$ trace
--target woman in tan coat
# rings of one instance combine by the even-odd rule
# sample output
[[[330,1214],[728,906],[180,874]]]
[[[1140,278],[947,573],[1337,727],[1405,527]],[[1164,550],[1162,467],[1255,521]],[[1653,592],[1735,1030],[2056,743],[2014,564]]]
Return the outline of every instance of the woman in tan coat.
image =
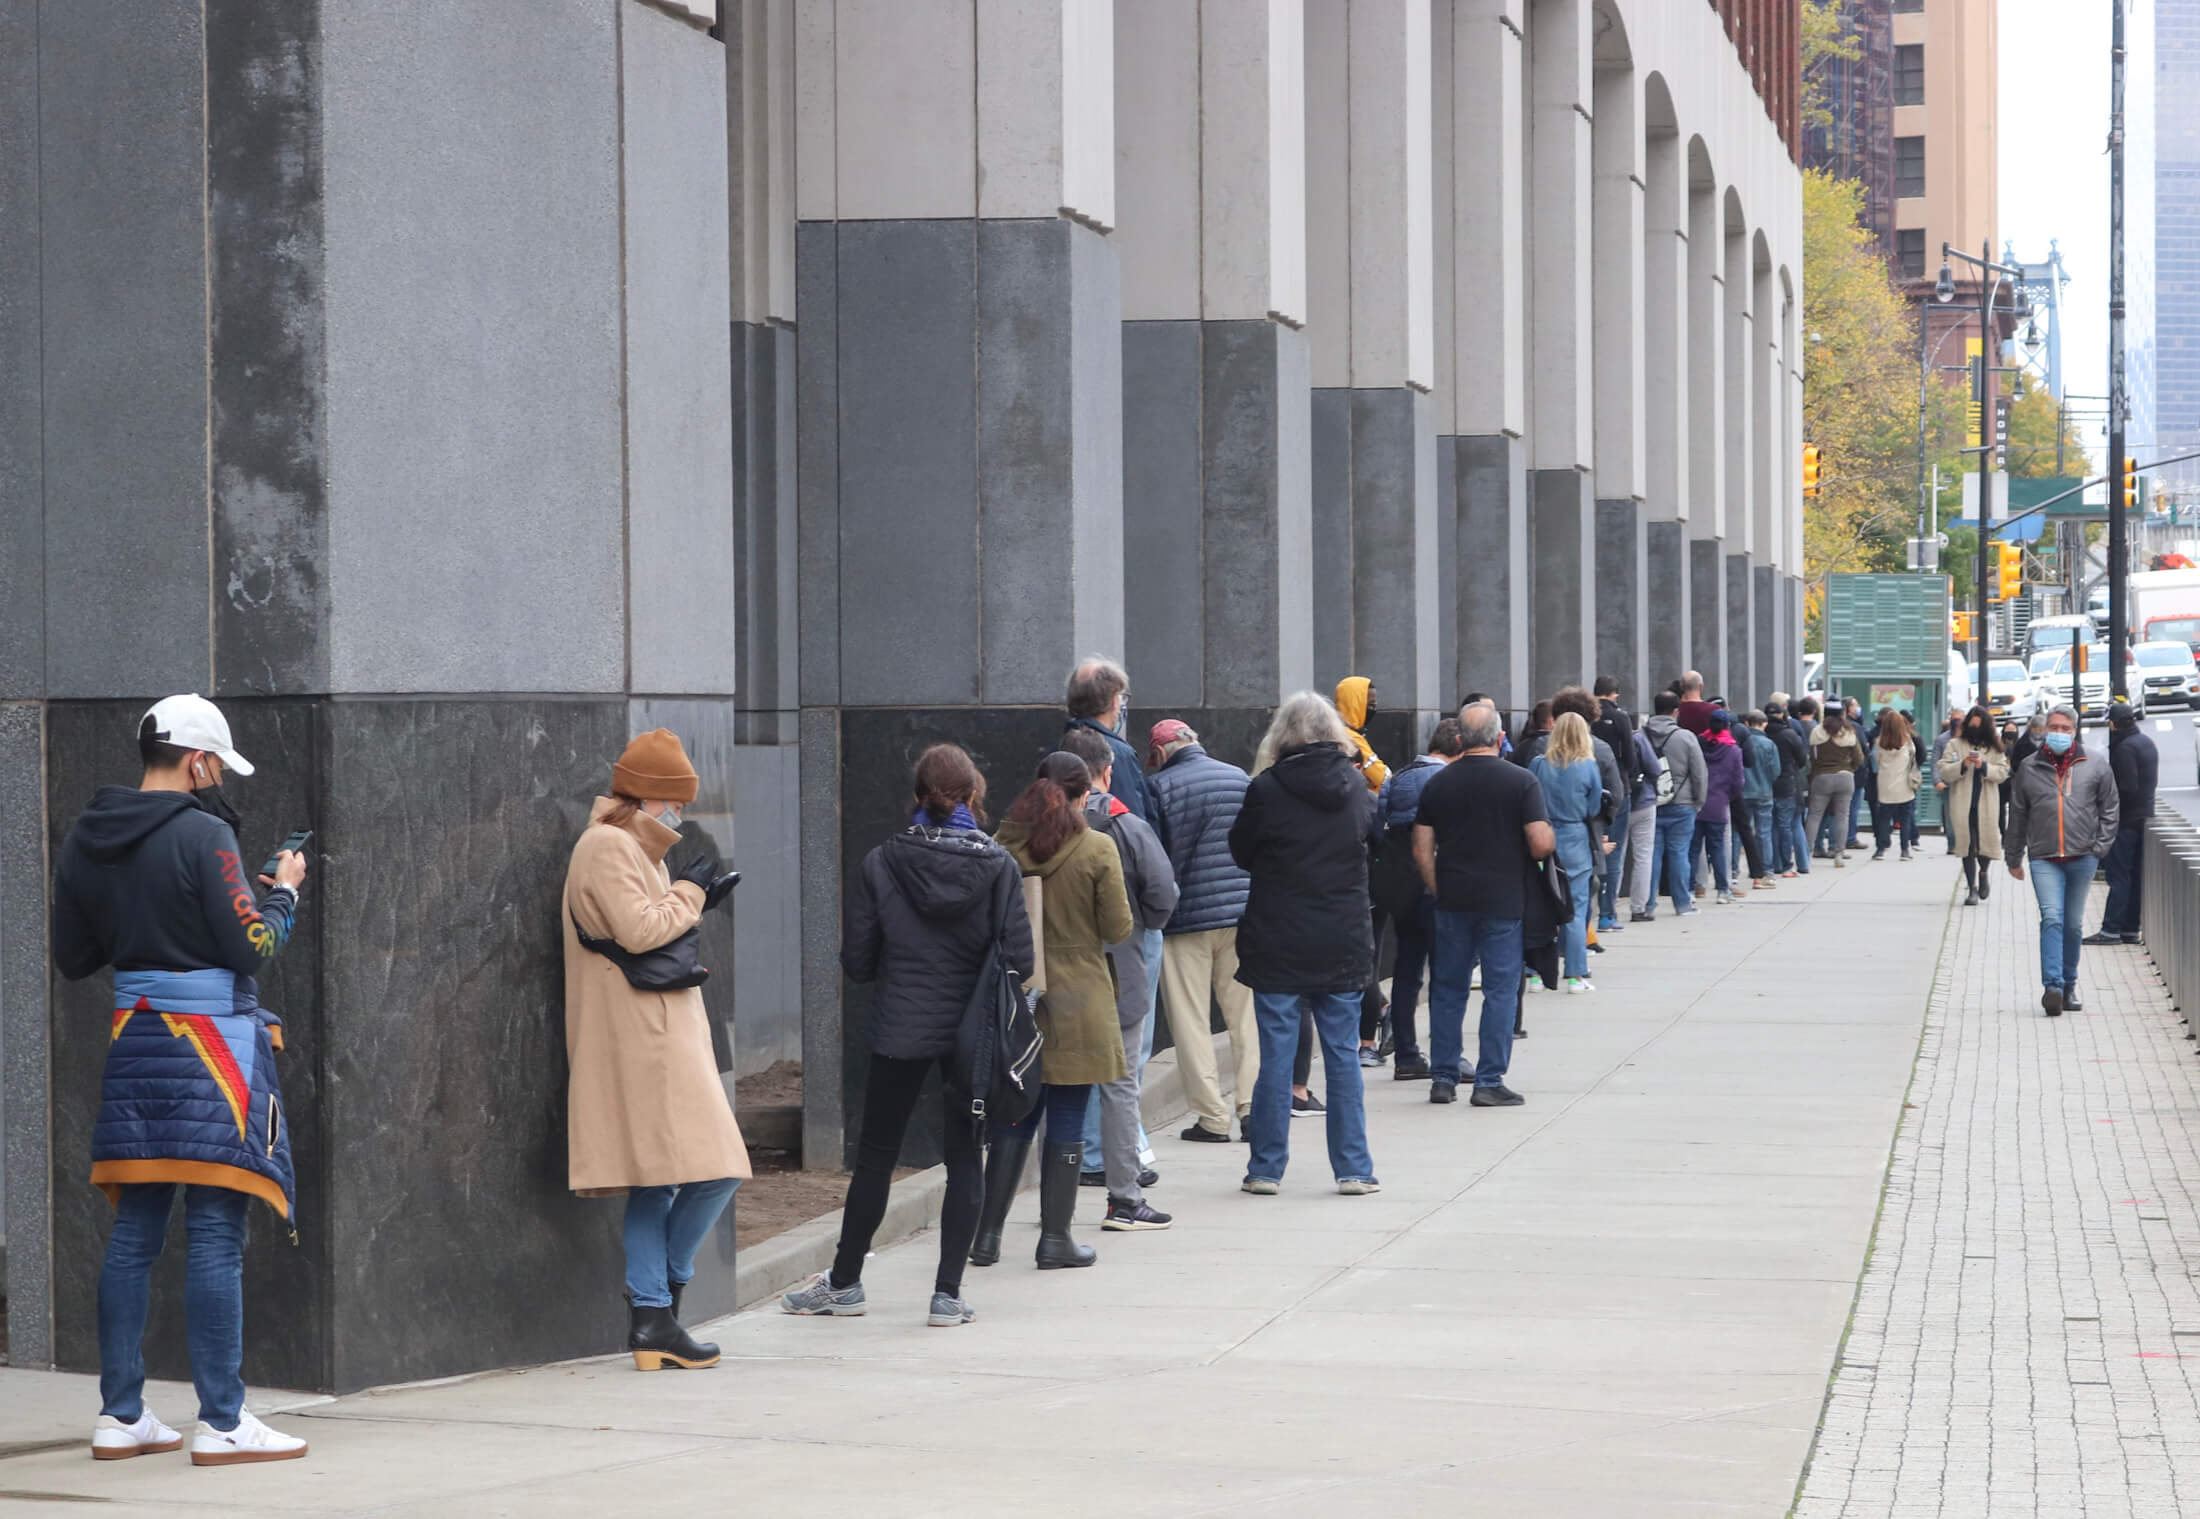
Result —
[[[1043,1110],[1047,1129],[1041,1176],[1041,1233],[1036,1256],[1040,1269],[1090,1266],[1096,1252],[1073,1241],[1070,1230],[1082,1172],[1084,1120],[1095,1084],[1123,1078],[1128,1072],[1106,947],[1126,940],[1135,929],[1115,842],[1089,828],[1083,807],[1092,779],[1083,760],[1065,751],[1042,760],[1037,777],[1016,802],[996,836],[1024,873],[1043,881],[1042,953],[1046,988],[1035,1011],[1041,1037],[1042,1102],[1019,1124],[995,1129],[987,1168],[985,1203],[971,1254],[972,1264],[990,1265],[998,1260],[1001,1232]]]
[[[1992,872],[1980,862],[2002,858],[1999,810],[2000,787],[2009,777],[2011,765],[1987,712],[1975,705],[1965,716],[1961,727],[1945,748],[1936,773],[1947,788],[1943,794],[1943,817],[1953,852],[1961,856],[1967,887],[1965,906],[1977,904],[1990,894]]]
[[[635,738],[613,768],[613,795],[599,797],[571,857],[562,903],[569,1073],[569,1186],[580,1196],[626,1195],[624,1234],[630,1314],[629,1346],[640,1369],[707,1366],[718,1360],[717,1346],[693,1341],[678,1323],[678,1300],[699,1248],[751,1167],[714,1059],[700,985],[657,991],[635,985],[619,960],[680,943],[733,885],[707,858],[685,863],[675,879],[664,859],[679,839],[680,808],[696,796],[698,779],[676,734],[660,728]]]

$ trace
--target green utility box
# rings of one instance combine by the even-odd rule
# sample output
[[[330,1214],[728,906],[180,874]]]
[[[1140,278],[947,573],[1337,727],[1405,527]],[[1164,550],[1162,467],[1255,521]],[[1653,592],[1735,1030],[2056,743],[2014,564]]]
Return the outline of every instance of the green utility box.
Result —
[[[1830,695],[1856,698],[1865,712],[1867,725],[1883,706],[1903,711],[1924,733],[1929,751],[1931,739],[1946,716],[1952,654],[1950,581],[1938,574],[1834,574],[1829,575],[1825,618],[1826,688]],[[1919,827],[1939,826],[1939,797],[1928,774],[1919,792],[1916,808]]]

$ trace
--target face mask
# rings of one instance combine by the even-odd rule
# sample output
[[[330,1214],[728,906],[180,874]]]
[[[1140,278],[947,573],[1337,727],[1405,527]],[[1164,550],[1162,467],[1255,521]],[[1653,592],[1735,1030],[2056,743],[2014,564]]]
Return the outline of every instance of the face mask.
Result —
[[[2045,735],[2044,743],[2049,750],[2059,755],[2067,752],[2072,746],[2075,736],[2067,732],[2051,730]]]
[[[214,816],[230,826],[233,831],[241,827],[241,816],[227,798],[223,787],[219,784],[210,784],[193,788],[189,793],[200,809]],[[202,776],[204,772],[195,772],[194,779]]]
[[[1975,726],[1964,730],[1963,736],[1967,742],[1976,745],[1984,744],[1988,739],[1987,729]]]
[[[657,820],[676,831],[682,827],[681,809],[678,805],[667,805],[663,811],[653,815]]]

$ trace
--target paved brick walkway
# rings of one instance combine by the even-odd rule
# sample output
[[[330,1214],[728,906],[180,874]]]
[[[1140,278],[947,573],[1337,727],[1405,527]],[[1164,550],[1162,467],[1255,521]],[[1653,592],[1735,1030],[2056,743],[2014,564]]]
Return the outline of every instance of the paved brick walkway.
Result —
[[[2040,1014],[2036,976],[2037,919],[2030,890],[1997,871],[1995,893],[1984,907],[1955,911],[1937,974],[1908,1109],[1896,1140],[1881,1222],[1797,1511],[1798,1519],[2200,1514],[2200,1406],[2190,1357],[2200,1357],[2200,1145],[2200,1064],[2143,950],[2085,950],[2080,974],[2086,1011],[2050,1021]],[[1855,987],[1900,995],[1865,969]],[[2096,923],[2105,892],[2096,885],[2090,911]]]

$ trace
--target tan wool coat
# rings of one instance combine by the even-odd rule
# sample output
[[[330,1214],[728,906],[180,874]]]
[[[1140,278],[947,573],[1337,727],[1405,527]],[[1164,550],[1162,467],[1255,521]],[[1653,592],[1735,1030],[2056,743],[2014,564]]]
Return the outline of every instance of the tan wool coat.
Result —
[[[1949,740],[1936,771],[1948,788],[1942,794],[1943,821],[1950,835],[1952,852],[1960,856],[1974,854],[1987,859],[2002,858],[1999,816],[1999,786],[2011,774],[2007,755],[1989,748],[1976,750],[1960,737]],[[1972,848],[1969,822],[1973,792],[1977,790],[1978,847]],[[1984,770],[1966,768],[1964,759],[1975,752],[1984,756]]]
[[[1117,1009],[1115,981],[1104,949],[1128,938],[1134,929],[1117,847],[1112,838],[1088,828],[1044,862],[1031,861],[1022,824],[1005,821],[997,836],[1026,875],[1038,875],[1044,884],[1043,935],[1046,990],[1035,1011],[1042,1037],[1041,1080],[1048,1085],[1078,1085],[1118,1080],[1128,1073]]]
[[[673,883],[663,860],[680,835],[664,823],[638,812],[622,826],[600,822],[615,806],[612,797],[599,797],[571,858],[560,910],[566,980],[566,1037],[569,1065],[568,1136],[570,1189],[584,1196],[613,1195],[632,1188],[751,1176],[749,1160],[715,1063],[701,987],[659,993],[634,988],[612,960],[580,946],[574,920],[592,937],[610,938],[636,954],[666,944],[697,924],[704,894],[693,882]]]
[[[1891,750],[1875,745],[1876,753],[1872,756],[1877,766],[1875,781],[1877,801],[1895,806],[1914,800],[1922,784],[1922,773],[1914,746],[1906,741],[1899,749]]]

